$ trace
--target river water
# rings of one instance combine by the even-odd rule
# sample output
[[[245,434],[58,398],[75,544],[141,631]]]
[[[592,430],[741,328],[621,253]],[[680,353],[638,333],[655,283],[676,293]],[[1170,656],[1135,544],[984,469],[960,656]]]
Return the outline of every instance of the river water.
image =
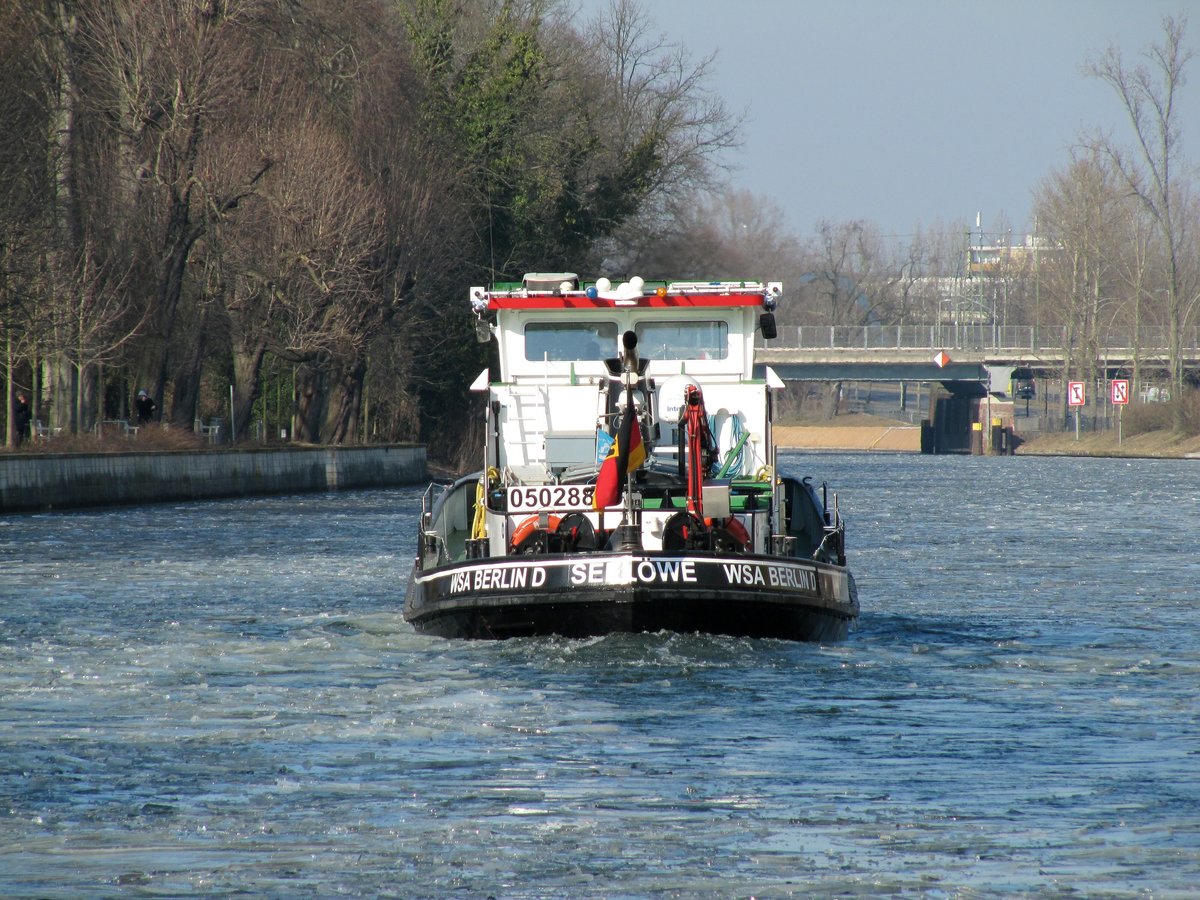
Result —
[[[399,617],[420,489],[263,498],[0,518],[0,894],[9,897],[693,897],[1078,895],[1184,897],[1200,886],[1200,462],[794,454],[786,468],[827,477],[838,489],[865,612],[849,640],[836,647],[665,634],[462,643],[418,636]]]

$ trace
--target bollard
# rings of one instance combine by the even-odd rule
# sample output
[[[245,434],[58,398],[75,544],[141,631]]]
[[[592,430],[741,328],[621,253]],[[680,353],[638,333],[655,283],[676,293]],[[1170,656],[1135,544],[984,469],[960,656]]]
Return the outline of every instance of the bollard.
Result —
[[[993,418],[991,421],[991,451],[993,455],[1005,455],[1004,431],[1001,418]]]

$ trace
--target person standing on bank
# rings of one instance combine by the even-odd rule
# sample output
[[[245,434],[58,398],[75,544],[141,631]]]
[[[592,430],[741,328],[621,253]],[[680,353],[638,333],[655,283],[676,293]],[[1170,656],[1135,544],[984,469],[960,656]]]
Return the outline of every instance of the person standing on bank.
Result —
[[[15,442],[18,447],[28,438],[32,414],[26,395],[22,392],[18,392],[14,409],[14,420]]]
[[[136,405],[137,417],[139,425],[145,425],[152,421],[157,410],[157,405],[144,388],[137,393]]]

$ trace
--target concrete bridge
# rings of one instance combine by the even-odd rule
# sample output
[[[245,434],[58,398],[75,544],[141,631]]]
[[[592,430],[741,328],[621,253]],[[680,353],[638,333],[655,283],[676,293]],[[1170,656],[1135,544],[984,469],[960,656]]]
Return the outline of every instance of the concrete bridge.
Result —
[[[849,381],[970,381],[1006,385],[1014,368],[1029,369],[1032,377],[1056,376],[1065,364],[1062,328],[976,324],[939,323],[931,325],[881,326],[780,326],[777,338],[767,343],[759,339],[756,354],[758,363],[771,366],[784,380]],[[1164,328],[1143,328],[1136,335],[1112,330],[1097,356],[1111,374],[1130,371],[1136,355],[1145,371],[1167,368],[1167,336]],[[1200,373],[1200,326],[1184,334],[1185,371]],[[1082,351],[1075,349],[1072,362],[1078,362]]]

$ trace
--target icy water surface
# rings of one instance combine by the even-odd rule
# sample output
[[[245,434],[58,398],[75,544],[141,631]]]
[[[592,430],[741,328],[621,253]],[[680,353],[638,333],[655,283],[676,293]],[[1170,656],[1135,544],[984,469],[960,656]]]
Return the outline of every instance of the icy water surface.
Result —
[[[796,454],[788,468],[828,478],[838,489],[865,612],[856,631],[837,647],[671,635],[469,643],[417,636],[399,617],[420,489],[271,498],[0,518],[0,894],[9,897],[686,897],[1095,895],[1189,897],[1200,883],[1200,462]]]

